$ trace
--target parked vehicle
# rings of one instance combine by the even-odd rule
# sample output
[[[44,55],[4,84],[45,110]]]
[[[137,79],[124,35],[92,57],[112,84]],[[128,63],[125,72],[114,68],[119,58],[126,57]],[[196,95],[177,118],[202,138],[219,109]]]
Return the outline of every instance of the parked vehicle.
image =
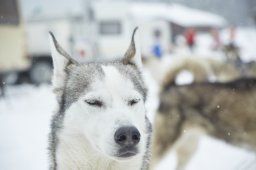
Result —
[[[54,8],[50,8],[45,5],[40,8],[41,13],[35,15],[31,14],[27,21],[27,29],[29,50],[27,51],[33,60],[33,65],[30,71],[30,79],[35,83],[49,82],[51,78],[51,61],[48,35],[48,31],[52,31],[63,47],[75,58],[81,62],[89,60],[94,60],[99,58],[110,59],[117,58],[122,56],[125,48],[130,44],[130,34],[135,27],[139,26],[141,45],[141,53],[143,57],[155,56],[154,49],[157,45],[158,53],[158,57],[170,51],[173,44],[174,35],[178,34],[175,30],[176,26],[181,26],[185,28],[188,26],[194,26],[206,28],[217,25],[217,28],[224,23],[223,19],[217,16],[213,16],[209,14],[201,20],[197,20],[195,23],[191,22],[190,17],[194,18],[198,16],[198,10],[193,10],[175,5],[167,5],[163,3],[143,3],[124,1],[84,1],[80,6],[80,10],[77,9],[72,11],[72,7],[68,8],[58,9],[58,14]],[[199,25],[213,18],[215,18],[214,22],[209,22],[205,25]],[[177,14],[182,13],[186,14],[186,17],[181,19]],[[172,13],[173,9],[177,13]],[[194,14],[191,17],[190,13]]]
[[[83,38],[82,34],[81,34],[74,30],[77,27],[74,25],[82,23],[77,21],[75,17],[59,17],[57,18],[53,17],[51,18],[38,18],[27,21],[27,28],[28,54],[32,59],[33,63],[29,71],[29,76],[31,81],[36,84],[47,83],[51,81],[52,71],[52,60],[50,52],[49,43],[49,36],[48,38],[49,31],[53,32],[56,37],[59,41],[61,45],[64,48],[78,60],[84,60],[91,56],[92,56],[92,50],[89,43],[87,39]],[[82,25],[76,26],[81,29]],[[75,35],[80,34],[79,38]]]
[[[18,80],[18,73],[27,69],[30,67],[31,61],[27,54],[27,44],[25,32],[25,25],[21,15],[19,1],[17,0],[1,0],[0,3],[0,60],[0,76],[3,82],[0,82],[1,84],[5,83],[6,79],[14,82]]]

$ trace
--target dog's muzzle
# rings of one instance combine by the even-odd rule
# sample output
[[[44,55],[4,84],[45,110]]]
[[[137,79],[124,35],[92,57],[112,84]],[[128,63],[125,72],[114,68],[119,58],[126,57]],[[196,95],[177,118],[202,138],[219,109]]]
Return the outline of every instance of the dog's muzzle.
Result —
[[[115,132],[114,137],[115,142],[120,146],[118,147],[120,147],[116,156],[118,157],[125,158],[133,156],[137,154],[138,152],[138,150],[136,146],[140,141],[140,134],[137,128],[136,128],[132,126],[125,126],[120,128]]]

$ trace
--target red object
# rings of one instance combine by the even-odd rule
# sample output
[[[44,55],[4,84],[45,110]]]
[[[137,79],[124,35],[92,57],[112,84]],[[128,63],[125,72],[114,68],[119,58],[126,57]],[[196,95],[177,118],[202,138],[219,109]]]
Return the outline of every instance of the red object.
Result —
[[[86,53],[85,50],[81,49],[79,52],[80,54],[81,59],[82,58],[86,57]]]
[[[185,36],[187,44],[192,45],[194,44],[195,40],[195,36],[196,34],[194,29],[189,29],[189,30],[185,32]]]

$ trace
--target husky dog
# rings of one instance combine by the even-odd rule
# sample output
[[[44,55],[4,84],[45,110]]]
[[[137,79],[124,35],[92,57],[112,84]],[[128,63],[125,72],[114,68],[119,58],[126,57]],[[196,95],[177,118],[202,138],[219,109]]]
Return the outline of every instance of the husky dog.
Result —
[[[179,146],[177,142],[185,136],[186,132],[191,131],[197,135],[193,129],[201,134],[204,133],[234,145],[251,150],[256,152],[256,78],[245,78],[226,83],[196,83],[188,85],[178,86],[174,86],[174,85],[164,88],[160,95],[160,104],[158,113],[155,118],[152,153],[153,164],[156,165],[159,159],[163,157],[167,150],[175,145],[177,148],[178,159],[177,170],[184,170],[189,160],[197,148],[198,140],[195,136],[195,138],[186,139],[186,143]]]
[[[253,73],[249,74],[248,75],[249,68],[248,70],[246,65],[244,70],[243,75],[241,70],[231,63],[227,63],[223,61],[220,60],[207,57],[203,57],[195,55],[191,55],[193,56],[182,56],[176,59],[173,63],[168,70],[166,74],[164,74],[161,84],[166,85],[175,84],[175,80],[181,71],[187,70],[187,71],[191,72],[194,78],[194,82],[205,82],[212,81],[223,82],[227,82],[243,77],[251,77]]]
[[[52,57],[54,66],[53,85],[56,94],[59,107],[58,111],[53,117],[51,126],[50,141],[51,170],[144,170],[148,169],[151,125],[146,115],[145,102],[147,94],[147,90],[144,84],[141,73],[142,66],[140,56],[136,50],[134,37],[137,27],[133,33],[131,43],[123,58],[119,60],[102,62],[93,62],[80,64],[71,57],[59,44],[52,33],[50,33]]]

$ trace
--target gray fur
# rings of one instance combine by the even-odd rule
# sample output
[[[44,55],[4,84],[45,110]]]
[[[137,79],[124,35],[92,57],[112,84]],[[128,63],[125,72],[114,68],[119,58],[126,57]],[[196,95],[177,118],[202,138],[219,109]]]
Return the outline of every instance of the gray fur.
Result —
[[[124,55],[124,56],[123,60],[122,60],[124,64],[129,64],[131,60],[134,56],[136,52],[135,44],[134,39],[135,34],[138,28],[139,27],[136,27],[133,32],[132,37],[132,39],[130,45],[128,49]]]
[[[146,151],[144,155],[144,162],[143,162],[141,170],[148,170],[150,166],[151,150],[150,152],[151,140],[151,135],[148,135],[148,136],[147,143],[145,147],[146,147]],[[147,132],[149,134],[153,133],[152,132],[152,125],[147,117],[145,116],[146,123],[147,127],[146,126]]]
[[[59,44],[56,39],[52,32],[49,32],[49,33],[51,36],[54,42],[55,47],[58,52],[68,60],[74,64],[78,64],[78,62],[71,57]]]

